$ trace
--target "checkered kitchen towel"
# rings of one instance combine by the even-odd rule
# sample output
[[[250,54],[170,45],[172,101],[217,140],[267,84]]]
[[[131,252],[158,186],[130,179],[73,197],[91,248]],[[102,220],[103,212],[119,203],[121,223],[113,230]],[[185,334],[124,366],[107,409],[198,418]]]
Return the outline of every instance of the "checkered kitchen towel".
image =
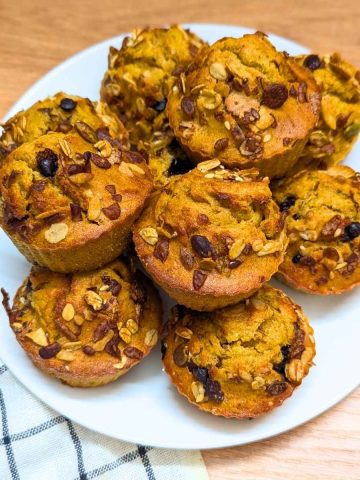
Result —
[[[92,479],[111,480],[207,480],[208,476],[200,452],[196,451],[182,451],[159,449],[118,441],[92,432],[74,423],[48,408],[34,397],[16,381],[5,365],[0,363],[0,480],[88,480]]]

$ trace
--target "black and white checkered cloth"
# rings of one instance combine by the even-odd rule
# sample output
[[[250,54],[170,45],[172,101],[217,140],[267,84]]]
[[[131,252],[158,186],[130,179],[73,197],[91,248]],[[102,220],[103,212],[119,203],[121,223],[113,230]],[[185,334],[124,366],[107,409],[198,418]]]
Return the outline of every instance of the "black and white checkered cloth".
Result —
[[[11,374],[5,365],[0,363],[0,480],[89,480],[93,479],[110,480],[207,480],[208,476],[200,452],[196,451],[183,451],[159,449],[123,442],[94,433],[76,424],[48,408],[29,393]]]

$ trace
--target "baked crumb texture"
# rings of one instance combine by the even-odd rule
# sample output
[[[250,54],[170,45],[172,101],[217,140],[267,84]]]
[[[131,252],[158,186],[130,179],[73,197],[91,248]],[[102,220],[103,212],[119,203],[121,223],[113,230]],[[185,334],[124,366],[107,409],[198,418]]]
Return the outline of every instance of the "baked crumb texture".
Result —
[[[359,175],[349,167],[343,166],[330,167],[327,171],[303,171],[274,188],[274,196],[282,212],[286,212],[286,229],[289,240],[289,246],[286,252],[285,258],[279,269],[279,277],[292,286],[308,293],[323,294],[337,294],[349,290],[360,283],[359,253],[360,239],[360,214],[359,210],[360,196],[360,186]]]
[[[175,307],[171,318],[165,326],[162,351],[165,370],[179,392],[200,409],[213,414],[229,418],[252,418],[270,411],[281,404],[289,397],[307,374],[315,354],[313,331],[301,309],[282,292],[266,284],[251,298],[234,305],[209,313],[198,313],[182,307]]]
[[[39,267],[33,267],[29,276],[17,292],[12,309],[8,309],[10,324],[19,343],[37,367],[46,373],[72,386],[87,387],[94,387],[114,381],[143,359],[151,350],[157,342],[161,319],[161,303],[158,295],[151,283],[143,274],[134,271],[125,261],[116,260],[100,270],[70,275],[55,273]]]
[[[134,226],[133,237],[137,253],[145,268],[153,278],[169,295],[180,303],[196,310],[213,310],[248,297],[263,285],[277,271],[282,260],[287,243],[282,216],[272,197],[267,178],[259,178],[257,170],[224,169],[219,160],[210,160],[199,164],[191,171],[173,180],[159,192],[153,194],[148,206]]]
[[[201,161],[215,157],[228,167],[246,168],[255,167],[259,169],[261,174],[271,177],[281,177],[295,164],[318,120],[320,109],[320,99],[319,90],[310,70],[298,64],[295,59],[282,52],[277,52],[264,34],[258,32],[238,38],[224,38],[203,49],[190,66],[182,80],[176,82],[170,92],[167,107],[170,123],[178,140],[194,160]]]

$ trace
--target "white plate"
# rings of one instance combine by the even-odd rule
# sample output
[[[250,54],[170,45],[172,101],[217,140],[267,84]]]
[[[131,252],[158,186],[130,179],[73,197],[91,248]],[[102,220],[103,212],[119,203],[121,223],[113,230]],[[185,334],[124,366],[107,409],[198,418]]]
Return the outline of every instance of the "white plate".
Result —
[[[339,296],[322,298],[303,294],[281,287],[298,303],[302,305],[314,328],[317,345],[316,365],[302,385],[282,407],[263,417],[252,421],[224,420],[199,411],[178,395],[163,372],[158,350],[119,381],[104,387],[86,390],[67,387],[41,373],[31,363],[18,345],[8,323],[6,316],[2,312],[0,326],[0,356],[17,378],[34,394],[54,409],[78,423],[91,429],[122,440],[162,447],[184,449],[202,449],[246,444],[276,435],[293,428],[317,416],[335,404],[355,388],[359,382],[360,350],[358,346],[360,335],[360,323],[358,315],[359,290]],[[96,99],[101,79],[107,64],[107,53],[110,45],[119,46],[123,37],[119,36],[92,47],[71,58],[53,70],[38,82],[14,105],[7,117],[43,98],[60,90]],[[29,270],[29,266],[2,232],[0,236],[0,285],[6,287],[12,296]],[[220,25],[193,24],[188,26],[206,40],[212,42],[224,36],[240,36],[251,31],[243,28]],[[271,39],[278,49],[285,50],[292,54],[303,53],[307,49],[289,40],[270,34]],[[360,152],[358,143],[346,163],[356,166],[355,158]]]

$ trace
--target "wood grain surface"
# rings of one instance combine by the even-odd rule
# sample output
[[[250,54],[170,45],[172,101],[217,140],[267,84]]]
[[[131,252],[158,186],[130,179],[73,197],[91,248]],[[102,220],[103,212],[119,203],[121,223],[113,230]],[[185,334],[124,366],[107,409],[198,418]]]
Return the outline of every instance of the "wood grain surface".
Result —
[[[220,0],[184,0],[180,1],[158,0],[117,1],[109,0],[80,0],[76,1],[56,0],[0,0],[0,118],[29,86],[50,69],[71,55],[97,42],[138,26],[185,22],[214,22],[246,26],[282,35],[301,43],[320,53],[339,51],[360,68],[360,0],[343,0],[336,2],[329,0]],[[202,452],[208,469],[210,480],[291,479],[360,480],[360,391],[359,389],[330,411],[304,426],[272,439],[248,446]],[[354,375],[358,375],[358,364],[354,369]]]

